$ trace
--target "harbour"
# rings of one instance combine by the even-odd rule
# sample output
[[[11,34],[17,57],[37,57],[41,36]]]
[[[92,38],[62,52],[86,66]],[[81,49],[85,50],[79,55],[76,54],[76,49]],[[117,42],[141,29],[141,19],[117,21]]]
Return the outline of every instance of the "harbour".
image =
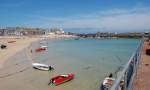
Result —
[[[39,53],[33,52],[33,59],[32,61],[25,55],[29,53],[29,47],[34,49],[34,48],[39,46],[39,42],[36,42],[32,44],[28,47],[24,49],[24,50],[13,56],[5,63],[4,68],[4,69],[0,71],[1,75],[0,81],[4,81],[3,82],[0,87],[6,90],[10,90],[10,88],[17,90],[21,90],[20,89],[24,90],[28,87],[28,90],[34,89],[39,90],[69,90],[71,89],[76,90],[80,89],[85,90],[99,90],[100,81],[101,83],[105,77],[110,73],[114,73],[118,72],[118,69],[123,69],[123,67],[128,61],[133,52],[137,49],[136,48],[140,42],[140,40],[138,39],[86,39],[82,38],[78,40],[70,39],[57,39],[47,40],[48,44],[48,48],[45,52],[41,52]],[[71,81],[60,85],[58,86],[50,86],[48,85],[50,78],[60,74],[70,73],[70,72],[75,74],[74,80]],[[48,64],[52,65],[55,68],[54,71],[46,72],[41,71],[33,69],[31,63],[33,63],[34,62]],[[13,62],[10,60],[14,60]]]

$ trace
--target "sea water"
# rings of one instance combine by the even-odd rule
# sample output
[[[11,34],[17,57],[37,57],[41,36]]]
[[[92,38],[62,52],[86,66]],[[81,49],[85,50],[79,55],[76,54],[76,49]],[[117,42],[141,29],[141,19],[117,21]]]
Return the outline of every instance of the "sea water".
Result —
[[[52,88],[55,90],[59,90],[60,88],[64,90],[72,90],[70,89],[77,90],[98,90],[100,83],[104,78],[106,76],[110,73],[115,73],[118,69],[119,68],[123,68],[123,67],[127,62],[134,51],[135,51],[139,41],[138,39],[81,39],[77,40],[71,39],[60,39],[56,40],[52,40],[48,41],[48,51],[43,54],[37,56],[38,60],[37,61],[45,63],[54,66],[55,70],[50,77],[60,74],[74,73],[76,77],[72,81],[62,85],[55,87]]]
[[[116,74],[115,72],[119,69],[124,67],[124,66],[128,61],[132,54],[136,49],[140,41],[139,39],[86,39],[82,38],[78,40],[72,39],[59,39],[47,40],[48,49],[44,52],[39,53],[33,52],[33,57],[32,61],[28,62],[27,61],[25,66],[21,61],[21,63],[19,63],[24,65],[24,67],[29,67],[28,69],[24,71],[6,78],[1,79],[6,81],[5,82],[2,87],[6,90],[11,90],[7,87],[13,88],[16,90],[99,90],[100,85],[104,78],[111,73]],[[56,86],[48,86],[49,79],[57,75],[62,74],[67,74],[69,73],[74,73],[75,75],[74,79],[70,81],[60,85]],[[38,70],[34,70],[30,65],[31,62],[37,62],[46,64],[50,65],[54,67],[54,70],[49,72],[40,71]],[[42,45],[38,42],[32,44],[31,48],[35,48]],[[10,83],[10,81],[13,82],[13,81],[16,83]],[[17,81],[22,81],[22,83],[21,83]],[[21,64],[20,67],[22,67]],[[7,85],[4,84],[7,83]]]

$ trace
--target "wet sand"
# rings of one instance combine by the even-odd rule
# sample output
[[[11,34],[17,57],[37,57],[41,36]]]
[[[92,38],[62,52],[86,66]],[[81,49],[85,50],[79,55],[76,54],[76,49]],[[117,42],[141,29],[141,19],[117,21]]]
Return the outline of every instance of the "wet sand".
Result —
[[[8,46],[7,47],[6,49],[0,49],[0,59],[1,57],[0,64],[0,86],[1,90],[46,90],[48,89],[49,75],[50,72],[43,72],[36,70],[33,69],[31,64],[32,62],[28,57],[27,53],[29,53],[29,47],[31,43],[41,40],[45,39],[45,37],[39,36],[41,37],[13,37],[7,36],[9,37],[0,37],[0,44],[4,44]],[[69,36],[65,35],[67,36],[50,36],[46,37],[46,38],[51,39],[56,38],[69,38],[73,36]],[[17,42],[9,43],[7,42],[10,41],[15,41]],[[42,78],[37,78],[39,77],[44,77]]]
[[[15,36],[0,36],[0,45],[2,44],[7,45],[7,48],[5,49],[0,49],[0,59],[1,57],[0,64],[0,69],[2,68],[6,60],[10,57],[14,55],[18,52],[22,50],[28,46],[33,42],[38,40],[42,40],[47,38],[47,39],[62,38],[69,38],[74,37],[76,36],[68,35],[49,35],[51,36],[47,35],[48,36],[44,35],[42,36],[31,36],[33,37],[29,36],[31,37],[21,36],[23,37]],[[16,41],[12,43],[7,43],[10,41]]]
[[[8,45],[7,46],[7,48],[5,49],[0,49],[0,59],[1,57],[0,64],[0,69],[4,67],[3,66],[6,60],[10,57],[14,55],[18,52],[22,50],[28,46],[29,46],[31,42],[39,40],[39,38],[36,38],[22,37],[17,38],[19,37],[0,37],[0,44]],[[12,43],[7,43],[10,41],[16,41]]]
[[[41,84],[44,82],[40,83],[40,80],[36,77],[40,77],[41,76],[41,72],[36,71],[32,69],[30,68],[32,68],[31,63],[28,59],[26,55],[27,50],[26,48],[21,51],[16,53],[15,55],[11,57],[7,60],[6,61],[4,65],[5,65],[3,69],[0,70],[0,88],[3,90],[39,90],[39,89],[41,90],[37,83]],[[34,87],[34,84],[36,84],[36,87]],[[45,77],[44,74],[43,76]]]
[[[80,90],[81,88],[84,90],[98,90],[99,88],[99,79],[100,78],[96,79],[93,78],[100,77],[102,76],[98,75],[90,73],[91,72],[96,73],[100,71],[99,69],[99,65],[97,68],[95,67],[91,69],[90,69],[89,65],[88,67],[85,67],[84,63],[83,65],[76,66],[76,68],[72,68],[72,65],[73,67],[75,63],[72,63],[65,59],[64,60],[60,57],[62,61],[55,60],[55,59],[43,61],[45,62],[42,62],[47,64],[49,63],[55,66],[55,71],[53,71],[47,72],[33,69],[31,63],[33,62],[29,60],[27,56],[28,50],[28,48],[25,48],[21,51],[17,52],[17,53],[6,60],[3,69],[0,69],[0,88],[3,90],[71,90],[69,89],[76,90]],[[63,70],[63,74],[65,73],[69,73],[73,71],[73,73],[76,73],[75,78],[77,78],[71,81],[69,81],[73,83],[68,83],[70,82],[57,86],[48,86],[49,81],[51,77],[55,76],[61,73],[61,75]],[[92,77],[88,78],[86,77],[90,77],[87,75],[91,75],[92,74]],[[69,63],[64,63],[64,61],[68,62]],[[91,82],[95,82],[92,84],[91,86]],[[82,68],[86,68],[84,69],[82,71]],[[36,60],[37,62],[40,60]],[[64,68],[59,68],[62,67]],[[97,87],[94,86],[96,85]],[[56,65],[57,63],[57,67]],[[71,61],[71,58],[70,59]],[[67,67],[64,67],[65,66]]]
[[[150,46],[148,42],[144,42],[144,44],[141,56],[141,64],[140,62],[139,68],[137,72],[137,76],[135,78],[134,85],[134,89],[132,90],[149,90],[149,89],[150,85],[149,87],[150,83],[150,56],[146,55],[145,51],[146,53],[146,49],[150,49]]]

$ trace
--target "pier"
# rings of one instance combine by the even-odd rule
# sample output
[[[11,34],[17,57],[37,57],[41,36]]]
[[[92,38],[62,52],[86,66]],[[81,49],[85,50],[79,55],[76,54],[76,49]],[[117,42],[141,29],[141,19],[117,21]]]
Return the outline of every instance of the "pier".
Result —
[[[139,65],[138,72],[137,70],[137,75],[135,76],[134,85],[133,87],[135,87],[132,89],[137,90],[149,90],[150,84],[150,56],[148,55],[146,55],[146,49],[150,49],[150,45],[148,41],[147,43],[145,40],[142,50],[141,57],[141,61]]]
[[[148,61],[149,58],[144,57],[145,53],[145,45],[147,45],[147,43],[142,39],[136,50],[132,55],[125,66],[124,67],[122,71],[119,76],[118,75],[112,86],[110,89],[111,90],[144,90],[148,90],[148,85],[149,84],[150,86],[150,82],[147,85],[147,83],[146,81],[149,80],[148,73],[143,74],[143,71],[140,71],[144,69],[145,72],[148,71],[148,68],[146,71],[146,67],[145,70],[143,67],[142,69],[140,68],[144,66],[145,67],[145,65],[141,65],[143,66],[140,65],[143,64],[143,60],[142,60],[143,58],[145,62],[146,60],[144,59],[147,59]],[[143,84],[144,81],[146,83],[145,85],[147,88],[147,89],[146,88],[144,89],[142,87],[143,87],[142,83]],[[150,64],[150,62],[149,60],[149,64],[146,64],[147,67]],[[138,88],[140,87],[142,88],[143,89]],[[143,78],[143,80],[140,79]],[[138,81],[139,79],[140,81],[140,82]],[[137,88],[139,89],[134,89]]]

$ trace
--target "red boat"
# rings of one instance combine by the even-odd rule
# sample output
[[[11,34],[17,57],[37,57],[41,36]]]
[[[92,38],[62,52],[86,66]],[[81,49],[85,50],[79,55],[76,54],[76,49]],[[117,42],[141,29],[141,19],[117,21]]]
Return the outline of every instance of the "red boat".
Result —
[[[46,50],[46,48],[38,48],[34,51],[39,52]]]
[[[74,78],[74,74],[68,74],[66,75],[60,75],[52,78],[49,83],[50,84],[58,85],[73,79]]]

